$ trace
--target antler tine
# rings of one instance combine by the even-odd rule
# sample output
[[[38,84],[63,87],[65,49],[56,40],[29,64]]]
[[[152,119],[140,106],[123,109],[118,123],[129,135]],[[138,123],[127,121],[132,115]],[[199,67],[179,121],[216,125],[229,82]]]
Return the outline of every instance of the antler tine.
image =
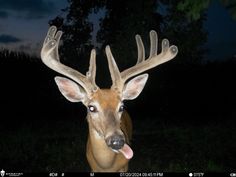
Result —
[[[44,64],[55,71],[64,75],[72,79],[77,82],[80,86],[84,88],[85,91],[89,94],[91,93],[94,87],[93,83],[88,80],[86,76],[75,70],[61,63],[59,58],[58,49],[59,44],[62,33],[61,31],[57,31],[57,29],[55,26],[51,26],[48,31],[46,38],[45,38],[41,52],[41,58]]]
[[[124,83],[130,78],[145,71],[155,67],[174,58],[177,54],[178,53],[178,49],[177,46],[173,45],[169,47],[169,41],[166,39],[165,38],[162,42],[162,49],[161,53],[157,55],[157,34],[153,29],[150,33],[150,46],[151,44],[150,50],[150,54],[148,59],[147,60],[139,59],[139,56],[137,64],[132,67],[127,69],[122,72],[121,73],[121,77]],[[142,49],[142,43],[141,38],[137,40],[137,36],[136,39],[138,47],[138,48]],[[142,54],[138,55],[141,56],[141,55]]]
[[[90,57],[90,61],[89,70],[86,74],[86,76],[91,83],[93,84],[94,88],[93,90],[97,90],[98,89],[98,85],[97,87],[95,80],[96,76],[96,51],[97,50],[93,49],[91,51]]]
[[[140,35],[136,35],[135,37],[137,46],[138,53],[138,57],[136,65],[137,64],[143,62],[145,59],[145,51],[143,43],[141,38]]]
[[[121,78],[120,72],[118,67],[111,52],[110,47],[111,46],[107,45],[105,50],[106,52],[109,68],[110,74],[111,74],[112,82],[112,88],[119,90],[120,89],[123,87],[123,82]]]
[[[157,33],[153,30],[151,30],[150,33],[150,54],[149,58],[153,57],[153,56],[157,55],[158,45],[158,38]]]

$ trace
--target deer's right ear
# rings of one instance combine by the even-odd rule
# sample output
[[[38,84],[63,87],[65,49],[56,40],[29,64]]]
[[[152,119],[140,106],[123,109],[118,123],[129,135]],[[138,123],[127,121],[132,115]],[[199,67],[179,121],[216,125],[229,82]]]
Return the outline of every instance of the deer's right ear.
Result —
[[[132,100],[136,98],[142,91],[145,85],[148,78],[148,74],[144,74],[140,75],[134,78],[128,82],[125,86],[123,93],[122,99],[125,100]]]
[[[55,76],[55,81],[60,91],[65,98],[72,102],[83,102],[86,97],[86,94],[84,90],[77,84],[73,81],[69,79],[62,77],[57,76],[56,78]]]

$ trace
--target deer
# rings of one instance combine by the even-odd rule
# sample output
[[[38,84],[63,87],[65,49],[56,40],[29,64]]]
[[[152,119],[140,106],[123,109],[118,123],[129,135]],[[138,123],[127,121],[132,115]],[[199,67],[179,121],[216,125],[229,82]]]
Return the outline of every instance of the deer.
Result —
[[[177,46],[173,45],[170,46],[168,39],[163,39],[161,43],[162,48],[161,52],[157,55],[158,45],[158,39],[156,31],[152,30],[150,32],[150,53],[148,58],[146,60],[144,46],[140,35],[135,35],[138,53],[137,61],[135,65],[121,72],[119,70],[112,53],[109,45],[105,46],[105,51],[108,62],[109,71],[111,76],[112,84],[111,88],[99,88],[96,84],[96,52],[94,48],[91,51],[88,71],[84,74],[60,62],[58,47],[62,35],[62,31],[58,30],[56,26],[51,26],[48,31],[41,50],[41,59],[44,64],[51,69],[67,77],[56,76],[55,81],[59,90],[64,97],[71,102],[81,102],[87,109],[88,135],[86,149],[86,157],[92,171],[95,172],[124,172],[128,171],[128,164],[134,153],[130,146],[132,134],[132,122],[128,113],[124,108],[124,100],[133,100],[139,96],[143,89],[147,81],[148,77],[148,73],[142,74],[142,73],[174,58],[178,52]]]

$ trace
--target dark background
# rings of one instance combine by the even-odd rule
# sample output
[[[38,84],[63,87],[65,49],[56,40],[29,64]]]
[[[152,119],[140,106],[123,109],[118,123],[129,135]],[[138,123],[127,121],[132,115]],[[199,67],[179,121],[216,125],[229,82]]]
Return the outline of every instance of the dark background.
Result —
[[[105,45],[110,44],[120,70],[132,66],[135,62],[137,54],[134,37],[137,33],[142,35],[146,51],[146,57],[148,57],[149,45],[148,31],[152,29],[157,31],[160,39],[168,38],[171,44],[178,45],[179,53],[176,58],[147,72],[150,76],[148,81],[142,93],[135,101],[125,102],[126,109],[131,115],[134,126],[134,137],[132,141],[132,147],[135,153],[130,165],[130,171],[153,171],[188,172],[192,170],[199,171],[230,171],[235,170],[236,144],[235,124],[236,112],[235,78],[236,72],[236,63],[235,56],[227,57],[217,60],[204,58],[209,51],[205,44],[208,36],[208,31],[203,26],[203,22],[207,19],[206,12],[209,4],[197,5],[192,1],[143,1],[76,1],[70,0],[67,8],[62,10],[68,15],[65,17],[57,16],[48,23],[55,25],[64,32],[60,49],[61,61],[85,73],[88,68],[88,62],[90,51],[94,46],[91,41],[91,35],[94,30],[93,24],[88,21],[88,15],[97,13],[103,16],[101,20],[97,35],[97,76],[96,81],[101,88],[111,86],[104,50]],[[85,155],[85,149],[87,133],[86,108],[80,103],[70,103],[59,92],[53,79],[58,74],[46,67],[37,56],[32,56],[24,53],[1,49],[0,54],[1,93],[0,156],[0,168],[7,170],[15,170],[36,172],[53,171],[89,171]],[[234,16],[235,3],[225,3],[221,4]]]

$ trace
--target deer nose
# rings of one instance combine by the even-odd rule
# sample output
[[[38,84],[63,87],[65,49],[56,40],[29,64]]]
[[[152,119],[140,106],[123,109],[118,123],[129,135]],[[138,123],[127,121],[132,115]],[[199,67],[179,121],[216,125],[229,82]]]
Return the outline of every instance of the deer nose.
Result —
[[[125,141],[123,136],[119,135],[112,135],[114,136],[110,136],[107,140],[106,142],[108,146],[115,150],[117,150],[121,149],[124,145]]]

